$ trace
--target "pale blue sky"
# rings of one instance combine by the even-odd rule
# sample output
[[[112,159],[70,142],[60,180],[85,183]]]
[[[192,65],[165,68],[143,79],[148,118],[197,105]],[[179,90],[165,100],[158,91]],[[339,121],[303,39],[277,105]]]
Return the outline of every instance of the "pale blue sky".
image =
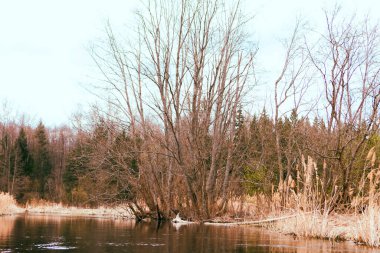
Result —
[[[109,19],[111,23],[117,27],[129,26],[133,20],[133,13],[139,1],[117,0],[20,0],[0,0],[0,100],[7,100],[11,105],[14,111],[30,115],[34,121],[43,120],[47,125],[52,126],[67,123],[72,113],[76,111],[79,104],[85,105],[94,99],[81,86],[95,82],[96,69],[86,48],[94,41],[104,36],[104,23]],[[263,70],[277,69],[279,65],[278,61],[281,45],[278,40],[289,34],[297,16],[301,15],[315,27],[321,26],[323,22],[322,8],[331,6],[330,1],[285,0],[247,0],[245,9],[247,13],[255,15],[251,32],[254,38],[259,44],[258,65]],[[380,11],[380,3],[376,0],[344,0],[338,1],[348,12],[356,10],[361,14],[370,11],[375,19]],[[270,73],[262,81],[263,85],[271,80]]]

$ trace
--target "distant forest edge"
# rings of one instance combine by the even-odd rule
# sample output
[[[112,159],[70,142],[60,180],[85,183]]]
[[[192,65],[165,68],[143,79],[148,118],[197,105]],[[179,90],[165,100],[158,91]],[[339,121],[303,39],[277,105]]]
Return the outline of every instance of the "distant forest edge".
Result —
[[[21,204],[33,199],[43,199],[55,202],[61,202],[77,206],[89,206],[94,207],[106,204],[117,204],[144,199],[150,194],[155,194],[156,187],[164,187],[167,174],[166,160],[160,159],[160,152],[156,152],[152,171],[140,171],[141,160],[145,159],[143,149],[143,140],[130,135],[128,129],[120,128],[118,124],[98,115],[95,121],[85,129],[73,129],[66,127],[47,129],[41,122],[37,127],[21,126],[14,123],[1,123],[0,164],[1,168],[0,191],[12,193]],[[280,146],[282,153],[282,164],[285,176],[283,186],[279,185],[279,170],[277,160],[275,128],[273,121],[264,110],[259,116],[245,117],[238,111],[232,163],[228,188],[228,199],[234,199],[246,195],[264,194],[269,198],[276,192],[301,191],[307,180],[302,164],[306,162],[304,156],[319,157],[316,155],[334,151],[325,148],[336,143],[338,136],[328,133],[325,123],[317,119],[299,118],[294,111],[289,117],[285,116],[278,122],[281,133]],[[315,175],[320,177],[320,190],[327,193],[335,187],[343,188],[345,183],[344,178],[346,166],[354,160],[354,164],[349,173],[347,197],[342,191],[340,196],[342,203],[350,203],[357,194],[363,194],[361,187],[366,176],[375,165],[367,155],[370,151],[379,157],[380,153],[380,135],[375,133],[365,139],[355,157],[350,156],[352,149],[357,147],[361,139],[346,147],[341,159],[322,157],[316,160]],[[173,198],[179,200],[185,195],[187,190],[180,175],[173,179]],[[216,182],[216,193],[219,197],[223,190],[222,180]],[[207,146],[202,148],[205,156],[210,157],[211,147],[210,141]],[[226,160],[218,160],[220,174],[226,166]],[[176,208],[184,209],[190,203],[176,203]],[[153,140],[149,145],[156,145],[157,151],[162,148],[160,143]],[[356,135],[367,128],[364,124],[361,129],[355,129]],[[162,138],[162,133],[157,130],[155,138]],[[227,153],[228,146],[221,146],[222,152]],[[153,211],[157,199],[151,202]],[[190,216],[191,211],[181,210]],[[138,143],[138,150],[134,148],[134,143]],[[209,163],[203,169],[208,170]],[[213,136],[208,136],[209,141]]]
[[[257,49],[244,29],[249,22],[238,4],[230,6],[222,1],[183,1],[150,1],[145,10],[137,13],[137,28],[125,31],[131,42],[114,32],[111,25],[107,25],[105,39],[92,47],[91,54],[103,78],[103,82],[92,89],[102,101],[100,105],[73,121],[73,127],[47,129],[42,122],[35,128],[10,121],[2,121],[0,131],[0,190],[10,192],[22,203],[36,197],[76,205],[91,205],[127,203],[136,217],[152,216],[166,218],[173,216],[172,210],[178,210],[186,217],[203,220],[223,215],[234,200],[249,195],[266,196],[269,204],[275,194],[280,197],[279,208],[288,208],[302,198],[307,204],[301,210],[323,210],[328,213],[334,209],[350,209],[358,198],[362,206],[368,204],[369,195],[376,199],[380,175],[378,159],[380,152],[379,113],[380,97],[380,38],[377,25],[366,18],[362,20],[355,16],[347,20],[338,7],[325,13],[325,30],[317,32],[308,30],[301,21],[296,21],[294,29],[285,40],[280,69],[272,83],[266,84],[273,93],[269,103],[271,114],[264,108],[257,108],[258,114],[246,112],[247,102],[254,99],[251,88],[260,79],[255,71]]]

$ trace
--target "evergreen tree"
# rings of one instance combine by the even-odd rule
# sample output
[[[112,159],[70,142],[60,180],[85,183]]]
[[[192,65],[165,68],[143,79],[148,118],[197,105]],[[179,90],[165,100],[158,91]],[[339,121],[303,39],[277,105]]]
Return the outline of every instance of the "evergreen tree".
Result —
[[[28,146],[28,142],[27,137],[25,131],[23,127],[21,127],[18,136],[15,141],[14,150],[12,156],[13,173],[12,188],[12,192],[16,198],[18,202],[25,202],[30,197],[29,194],[32,194],[33,188],[31,185],[31,178],[33,170],[33,160]]]
[[[19,134],[19,135],[16,141],[16,149],[19,165],[18,165],[21,171],[22,175],[29,176],[31,176],[33,171],[33,160],[29,150],[27,138],[24,128],[21,128]]]
[[[72,190],[78,185],[78,181],[79,177],[85,174],[89,169],[89,165],[91,153],[90,148],[86,145],[79,141],[77,141],[73,149],[69,153],[66,163],[66,168],[65,172],[63,176],[63,181],[67,194],[70,195]]]
[[[47,182],[48,176],[50,175],[52,168],[49,151],[49,143],[46,132],[45,128],[42,122],[40,122],[35,131],[35,136],[36,144],[34,162],[35,160],[33,174],[38,183],[38,190],[42,198],[46,197],[45,196],[45,185]]]

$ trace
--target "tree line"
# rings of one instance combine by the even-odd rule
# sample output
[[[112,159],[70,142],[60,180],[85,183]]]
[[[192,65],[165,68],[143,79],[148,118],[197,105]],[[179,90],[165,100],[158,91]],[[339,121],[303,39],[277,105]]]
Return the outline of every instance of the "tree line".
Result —
[[[164,215],[164,209],[158,194],[167,197],[167,168],[164,157],[166,147],[162,145],[164,134],[158,130],[150,133],[149,141],[133,135],[129,127],[122,128],[118,123],[95,113],[94,121],[81,129],[64,127],[51,129],[47,128],[41,123],[36,127],[18,125],[14,123],[2,124],[1,131],[0,161],[1,168],[0,181],[1,191],[12,193],[20,203],[24,203],[33,199],[42,199],[74,205],[93,206],[105,204],[128,203],[134,211],[137,217],[144,217],[155,212],[157,204]],[[226,142],[227,136],[222,137],[220,150],[224,156],[219,157],[214,193],[218,201],[212,207],[216,209],[214,215],[221,214],[225,206],[223,198],[227,201],[249,195],[262,194],[270,198],[274,192],[301,191],[306,179],[302,174],[302,157],[311,156],[316,158],[316,173],[320,178],[320,191],[327,195],[337,187],[343,189],[345,182],[344,171],[338,164],[349,165],[352,159],[347,153],[339,160],[335,157],[323,155],[325,151],[336,155],[337,150],[326,149],[326,143],[332,144],[334,138],[352,138],[328,133],[327,123],[317,118],[299,117],[295,111],[279,120],[281,132],[280,147],[282,154],[281,164],[284,176],[281,184],[276,148],[276,127],[273,119],[264,109],[259,115],[244,115],[240,108],[237,112],[230,166],[225,158],[228,154],[229,147]],[[360,186],[370,169],[367,154],[371,148],[375,147],[376,154],[380,153],[380,137],[377,131],[365,140],[355,158],[355,164],[349,174],[349,191],[347,197],[341,192],[341,203],[348,203],[361,192]],[[194,218],[196,214],[186,196],[188,189],[181,174],[177,172],[173,176],[172,209],[180,210],[185,215]],[[212,134],[207,135],[208,140],[202,148],[202,155],[206,158],[204,170],[208,173],[212,155]],[[194,189],[197,198],[206,187],[200,176],[195,174],[191,180],[200,187]],[[230,182],[226,187],[224,180],[227,168]],[[144,145],[149,145],[150,155],[144,152]],[[364,133],[367,126],[363,125],[360,129],[354,129]],[[353,144],[357,145],[362,140],[358,139]],[[144,166],[150,166],[148,172]]]
[[[29,126],[13,122],[2,122],[0,133],[1,146],[0,159],[1,165],[0,190],[14,195],[18,201],[23,202],[34,198],[37,199],[42,198],[57,201],[62,198],[62,176],[65,170],[65,162],[69,139],[68,134],[71,130],[65,127],[58,130],[56,129],[52,130],[46,129],[41,121],[36,128]]]

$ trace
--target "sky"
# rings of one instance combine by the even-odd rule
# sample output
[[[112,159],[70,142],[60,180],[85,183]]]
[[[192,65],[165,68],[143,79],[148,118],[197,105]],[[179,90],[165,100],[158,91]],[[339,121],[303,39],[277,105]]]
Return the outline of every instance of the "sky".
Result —
[[[104,27],[107,21],[117,27],[122,27],[127,31],[134,19],[134,12],[138,5],[138,0],[26,0],[0,0],[0,118],[2,114],[4,100],[13,112],[29,114],[32,123],[41,120],[48,126],[56,126],[69,123],[71,115],[96,100],[87,90],[91,83],[96,82],[97,71],[88,49],[91,44],[105,37]],[[316,0],[246,0],[244,10],[250,15],[255,16],[249,31],[258,46],[257,64],[262,71],[267,73],[280,67],[278,59],[282,52],[281,40],[289,35],[297,17],[301,17],[309,22],[312,27],[321,27],[323,23],[323,8],[330,8],[335,4],[330,1]],[[349,13],[356,11],[360,14],[368,13],[375,20],[380,12],[380,2],[376,0],[342,0],[337,3],[343,6],[345,12]],[[273,79],[269,73],[266,79],[260,81],[263,87]],[[262,92],[258,96],[265,98],[270,95]]]

